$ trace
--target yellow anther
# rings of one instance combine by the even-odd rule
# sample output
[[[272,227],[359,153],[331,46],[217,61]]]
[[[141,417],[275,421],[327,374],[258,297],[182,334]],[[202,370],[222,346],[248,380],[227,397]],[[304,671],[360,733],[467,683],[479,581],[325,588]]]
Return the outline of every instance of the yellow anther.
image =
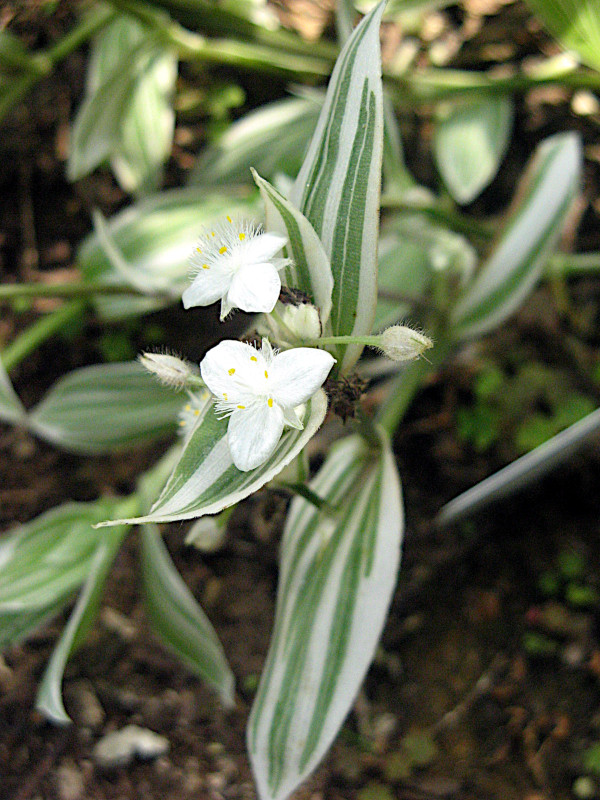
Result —
[[[190,404],[186,404],[185,409],[186,413],[187,412],[191,411],[191,406]]]
[[[196,252],[200,254],[201,254],[202,251],[200,247],[196,247]]]
[[[200,411],[199,409],[195,409],[194,412],[193,412],[195,416],[199,416],[200,415]]]
[[[268,378],[269,377],[268,374],[267,370],[264,371],[265,378]]]
[[[271,409],[273,406],[273,400],[274,399],[270,398],[268,400],[268,405]]]
[[[228,215],[227,214],[226,218],[230,224],[231,222],[232,224],[232,218]]]
[[[246,235],[244,232],[240,232],[239,235],[239,237],[240,241],[244,241],[246,237]]]
[[[250,359],[252,361],[257,362],[257,358],[255,356],[251,356]]]
[[[235,368],[232,368],[228,370],[228,373],[230,376],[234,374],[235,372]]]
[[[219,254],[223,254],[227,252],[227,248],[226,246],[222,246],[219,250]]]
[[[227,401],[228,398],[227,393],[223,392],[223,396],[226,401]]]
[[[182,419],[179,423],[179,426],[184,427],[186,424],[187,423],[183,420]]]
[[[211,269],[210,268],[208,264],[203,264],[202,267],[202,269],[207,270]]]
[[[244,410],[245,408],[245,406],[243,405],[238,405],[237,408],[241,410]]]
[[[213,237],[217,236],[216,235],[216,234],[213,230],[211,233],[212,238]]]

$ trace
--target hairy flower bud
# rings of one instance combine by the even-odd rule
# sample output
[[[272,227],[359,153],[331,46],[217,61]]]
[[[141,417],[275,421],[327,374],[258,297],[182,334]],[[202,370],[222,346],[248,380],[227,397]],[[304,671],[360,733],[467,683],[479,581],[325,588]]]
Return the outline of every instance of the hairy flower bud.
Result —
[[[189,378],[198,373],[194,366],[188,362],[173,355],[163,354],[149,352],[139,355],[138,360],[142,366],[157,377],[162,384],[178,389],[184,388],[187,385]]]
[[[321,327],[321,323],[318,310],[313,304],[303,303],[299,305],[286,305],[281,315],[281,319],[286,328],[294,334],[299,339],[316,339],[320,337],[322,332]]]
[[[395,361],[406,361],[416,359],[433,346],[432,340],[424,334],[409,327],[396,325],[385,330],[381,336],[380,347],[384,355]]]

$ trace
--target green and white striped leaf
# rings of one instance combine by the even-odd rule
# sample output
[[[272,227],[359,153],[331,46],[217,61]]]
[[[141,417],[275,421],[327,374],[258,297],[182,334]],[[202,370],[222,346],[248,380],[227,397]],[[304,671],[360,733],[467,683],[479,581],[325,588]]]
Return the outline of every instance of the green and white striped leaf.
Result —
[[[323,99],[321,93],[313,92],[308,96],[288,98],[265,105],[246,115],[230,126],[218,141],[204,150],[198,159],[191,182],[214,188],[230,184],[252,183],[250,168],[254,167],[258,173],[271,180],[281,173],[295,178],[300,168],[308,143],[316,125]]]
[[[38,690],[36,701],[36,709],[51,721],[57,724],[67,724],[71,721],[64,707],[62,696],[62,685],[64,670],[70,656],[83,643],[97,616],[106,579],[127,529],[126,525],[112,530],[107,534],[101,536],[93,556],[88,565],[88,574],[73,610],[48,663]]]
[[[31,430],[41,437],[74,452],[90,454],[104,453],[173,432],[176,426],[178,415],[185,402],[185,397],[162,385],[136,361],[87,367],[70,373],[58,380],[43,399],[29,414],[28,423]]]
[[[93,558],[102,536],[91,527],[110,513],[113,507],[105,502],[91,503],[68,503],[41,515],[32,521],[14,528],[0,539],[0,647],[14,644],[24,638],[47,619],[57,614],[69,601],[88,576]]]
[[[508,147],[512,125],[514,106],[511,96],[506,95],[480,97],[474,100],[459,101],[442,109],[436,125],[434,137],[434,150],[437,166],[450,193],[458,203],[467,204],[476,198],[495,176]]]
[[[216,690],[225,706],[232,707],[234,703],[234,677],[227,662],[222,646],[212,625],[177,571],[155,525],[144,525],[142,531],[142,572],[147,614],[154,630],[169,648],[196,674]]]
[[[310,297],[319,310],[322,325],[326,323],[330,314],[332,302],[333,278],[329,260],[322,244],[313,227],[303,214],[253,169],[252,173],[260,191],[265,207],[267,230],[280,233],[287,236],[286,254],[293,262],[283,270],[283,284],[301,290]]]
[[[358,335],[370,333],[375,314],[377,287],[377,248],[383,141],[383,101],[379,36],[379,29],[384,3],[380,3],[356,28],[337,59],[321,114],[303,166],[294,185],[290,200],[308,218],[322,242],[330,260],[334,281],[330,327],[335,335]],[[347,372],[360,356],[361,346],[351,345],[340,348],[341,370]]]
[[[87,77],[86,97],[74,124],[73,136],[74,142],[68,166],[70,180],[82,177],[109,157],[117,179],[125,191],[137,193],[157,188],[163,164],[170,154],[174,128],[174,113],[171,100],[177,76],[177,59],[174,53],[158,47],[154,34],[132,17],[120,15],[100,33],[94,42]]]
[[[389,443],[384,441],[379,452],[370,451],[364,441],[355,435],[337,443],[310,486],[313,491],[331,505],[340,509],[334,517],[301,498],[293,500],[284,533],[275,627],[265,667],[249,721],[248,746],[260,800],[283,800],[314,770],[336,736],[352,704],[373,657],[383,627],[396,582],[403,531],[403,513],[400,482]]]
[[[459,340],[488,332],[504,321],[521,305],[538,280],[546,262],[559,237],[566,218],[579,187],[582,164],[582,148],[579,136],[573,132],[548,137],[538,148],[527,171],[525,184],[514,210],[496,246],[476,277],[457,302],[452,314],[453,334]]]
[[[142,43],[129,52],[122,55],[117,67],[95,92],[87,95],[78,111],[71,130],[71,142],[67,168],[67,176],[70,181],[75,181],[87,175],[111,156],[118,149],[120,130],[120,124],[126,113],[138,80],[150,63],[152,57],[148,50],[148,44]]]
[[[15,392],[9,377],[5,369],[1,359],[0,360],[0,421],[15,423],[23,421],[26,415],[26,411],[19,398]]]
[[[541,19],[552,35],[556,37],[565,49],[573,51],[578,55],[582,62],[596,70],[600,70],[600,6],[596,0],[527,0],[528,4]]]
[[[86,279],[114,284],[132,285],[131,274],[136,275],[135,287],[146,286],[149,292],[163,293],[161,298],[98,298],[97,304],[102,317],[113,319],[145,312],[165,304],[165,294],[179,297],[188,284],[189,258],[202,230],[227,215],[254,219],[258,210],[257,197],[246,194],[211,194],[198,187],[159,193],[147,198],[117,214],[107,221],[104,227],[105,238],[101,239],[97,232],[88,236],[77,251],[77,262]],[[127,264],[129,280],[120,269],[115,269],[114,259],[106,252],[106,236]]]
[[[298,455],[323,422],[327,408],[327,397],[321,389],[306,404],[303,418],[304,430],[286,429],[276,449],[265,463],[253,470],[242,472],[233,465],[226,436],[228,420],[219,418],[214,412],[214,406],[207,392],[206,403],[198,417],[195,427],[189,436],[181,456],[163,491],[148,515],[136,518],[108,521],[102,525],[127,523],[166,522],[194,518],[209,514],[215,514],[249,496],[271,480]]]

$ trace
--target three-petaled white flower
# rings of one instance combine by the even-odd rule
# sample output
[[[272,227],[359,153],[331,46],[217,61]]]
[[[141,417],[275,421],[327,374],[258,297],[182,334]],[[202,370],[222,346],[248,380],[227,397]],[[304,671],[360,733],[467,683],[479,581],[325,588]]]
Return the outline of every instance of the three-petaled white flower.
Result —
[[[183,293],[182,298],[184,307],[205,306],[221,300],[221,321],[235,306],[247,312],[271,312],[276,304],[281,288],[281,282],[278,271],[289,264],[289,259],[274,256],[287,244],[287,237],[278,234],[266,233],[251,223],[234,222],[227,216],[227,223],[220,224],[202,237],[191,257],[192,270],[194,275],[193,282]]]
[[[296,348],[277,353],[265,337],[260,350],[242,342],[230,340],[223,341],[208,352],[200,364],[202,378],[217,400],[215,411],[225,416],[230,416],[228,428],[228,442],[233,462],[239,470],[246,471],[253,469],[267,460],[277,446],[285,424],[301,430],[303,425],[295,409],[307,401],[321,387],[335,362],[334,358],[325,351],[313,348]]]

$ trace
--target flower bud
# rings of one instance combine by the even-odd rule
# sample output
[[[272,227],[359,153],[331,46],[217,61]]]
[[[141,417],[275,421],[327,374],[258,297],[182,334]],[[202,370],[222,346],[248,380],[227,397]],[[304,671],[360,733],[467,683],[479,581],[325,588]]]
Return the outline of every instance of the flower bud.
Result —
[[[415,359],[421,356],[425,350],[430,349],[433,345],[432,340],[424,334],[408,327],[396,325],[385,330],[381,336],[380,347],[384,355],[395,361],[406,361]]]
[[[199,550],[203,552],[210,553],[214,552],[221,548],[224,543],[227,532],[226,520],[230,513],[226,514],[225,519],[221,519],[223,515],[205,516],[196,520],[190,529],[185,539],[185,544],[194,546]]]
[[[299,305],[286,305],[281,315],[282,322],[294,335],[297,339],[318,339],[322,333],[319,313],[317,309],[313,304],[303,303]]]
[[[197,375],[197,371],[189,362],[172,355],[147,352],[140,355],[138,359],[142,366],[157,377],[162,384],[178,389],[185,388],[190,377]]]

